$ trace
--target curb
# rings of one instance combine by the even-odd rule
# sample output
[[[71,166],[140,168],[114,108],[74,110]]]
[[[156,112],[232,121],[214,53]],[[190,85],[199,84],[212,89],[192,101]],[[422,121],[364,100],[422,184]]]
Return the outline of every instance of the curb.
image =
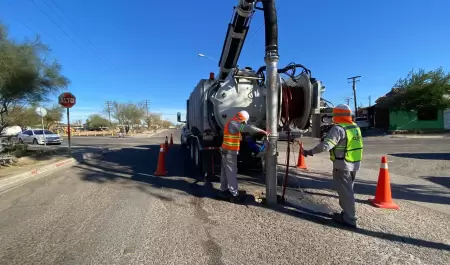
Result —
[[[439,135],[405,135],[392,135],[391,138],[402,138],[419,139],[439,139],[448,137],[449,136]]]
[[[61,169],[75,165],[87,159],[97,157],[109,151],[109,149],[103,149],[99,152],[90,152],[81,154],[77,159],[72,157],[67,159],[62,160],[37,168],[12,176],[0,179],[0,193],[5,192],[22,185],[39,179],[57,171],[57,169]],[[74,155],[79,155],[75,153]]]

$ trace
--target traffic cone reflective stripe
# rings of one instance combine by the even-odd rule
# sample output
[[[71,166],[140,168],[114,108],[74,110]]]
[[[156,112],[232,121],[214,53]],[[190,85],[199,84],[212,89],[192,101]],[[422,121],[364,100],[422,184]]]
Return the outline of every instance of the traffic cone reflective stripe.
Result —
[[[173,145],[173,136],[171,133],[170,137],[171,135],[170,140],[170,147],[174,146]]]
[[[378,181],[376,189],[375,198],[369,200],[373,205],[380,208],[391,209],[399,209],[399,207],[392,199],[390,180],[388,169],[387,156],[382,156],[379,174]]]
[[[303,144],[301,141],[300,146],[298,160],[297,165],[296,167],[300,169],[307,169],[306,163],[305,161],[305,157],[303,155]]]
[[[165,159],[164,148],[164,144],[161,144],[160,146],[160,150],[159,154],[157,167],[156,171],[154,175],[157,176],[164,176],[168,174],[167,170],[165,170]]]

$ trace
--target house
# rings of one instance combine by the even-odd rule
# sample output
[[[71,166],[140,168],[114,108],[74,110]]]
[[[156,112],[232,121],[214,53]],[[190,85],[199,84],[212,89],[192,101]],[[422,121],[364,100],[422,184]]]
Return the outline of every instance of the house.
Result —
[[[391,96],[397,92],[397,91],[394,87],[390,92],[376,100],[377,105],[374,105],[375,111],[375,127],[391,131],[405,131],[428,130],[450,130],[450,109],[441,110],[431,107],[427,109],[420,109],[416,111],[402,111],[390,109],[380,106],[380,99]]]

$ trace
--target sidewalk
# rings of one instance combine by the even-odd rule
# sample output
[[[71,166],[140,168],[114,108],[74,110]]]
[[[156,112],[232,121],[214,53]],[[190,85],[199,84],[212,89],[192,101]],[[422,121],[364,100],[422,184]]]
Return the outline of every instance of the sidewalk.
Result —
[[[80,148],[72,151],[71,155],[65,154],[50,155],[48,158],[37,159],[33,160],[26,157],[22,158],[22,163],[18,165],[3,167],[0,170],[0,193],[16,187],[33,180],[40,178],[49,174],[60,168],[76,164],[90,158],[95,157],[104,153],[109,150],[102,148]]]

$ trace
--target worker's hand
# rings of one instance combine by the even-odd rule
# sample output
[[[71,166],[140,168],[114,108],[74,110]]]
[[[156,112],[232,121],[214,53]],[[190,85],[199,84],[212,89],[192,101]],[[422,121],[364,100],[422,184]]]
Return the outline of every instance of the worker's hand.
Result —
[[[260,130],[260,134],[261,133],[267,136],[267,137],[270,136],[270,133],[266,131],[262,130]]]
[[[303,156],[307,157],[308,156],[313,156],[312,150],[302,150],[302,152]]]

